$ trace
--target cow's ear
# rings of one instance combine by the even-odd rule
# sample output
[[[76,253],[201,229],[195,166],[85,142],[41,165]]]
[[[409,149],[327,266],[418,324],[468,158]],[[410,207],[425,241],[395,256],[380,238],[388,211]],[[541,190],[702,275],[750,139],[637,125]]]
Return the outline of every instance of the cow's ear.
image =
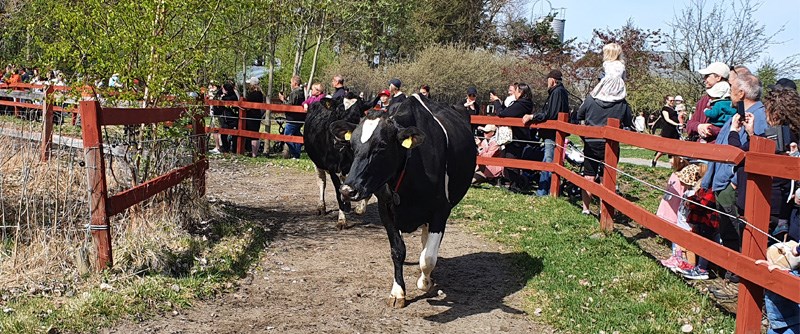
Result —
[[[401,145],[402,146],[407,149],[411,149],[420,145],[424,142],[425,136],[422,131],[415,127],[409,127],[401,129],[399,132],[398,130],[397,138]]]
[[[324,98],[319,101],[326,109],[330,110],[334,110],[336,107],[336,103],[333,99],[329,98],[325,97],[327,98]]]
[[[337,141],[349,141],[352,135],[352,131],[356,128],[357,124],[350,123],[341,119],[330,124],[329,131],[333,134]]]

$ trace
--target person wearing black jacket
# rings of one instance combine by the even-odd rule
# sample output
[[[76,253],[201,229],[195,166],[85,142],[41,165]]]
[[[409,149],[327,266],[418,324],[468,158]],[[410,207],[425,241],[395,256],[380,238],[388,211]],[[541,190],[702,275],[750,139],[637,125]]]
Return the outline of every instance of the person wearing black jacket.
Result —
[[[292,90],[288,98],[281,93],[279,96],[279,100],[285,104],[299,106],[305,101],[305,94],[301,85],[301,77],[296,75],[291,78],[290,85]],[[299,136],[301,128],[306,117],[306,113],[300,113],[288,112],[285,113],[286,121],[283,133],[284,135]],[[301,144],[295,143],[287,143],[287,149],[282,156],[285,158],[299,158],[301,151]]]
[[[621,124],[621,128],[632,128],[632,113],[630,107],[625,99],[613,102],[608,102],[595,99],[590,95],[587,96],[578,110],[578,120],[582,121],[589,126],[605,126],[609,118],[619,119]],[[605,151],[605,139],[599,138],[584,138],[584,152],[583,175],[587,180],[594,181],[598,176],[602,175],[603,166],[600,164],[604,161]],[[589,207],[591,200],[591,194],[583,189],[582,196],[583,214],[590,214]]]
[[[246,114],[245,126],[245,130],[255,132],[259,132],[261,127],[261,121],[265,115],[265,111],[258,109],[248,108],[244,110]],[[264,103],[265,99],[263,94],[259,85],[259,79],[256,77],[252,77],[246,81],[247,87],[247,91],[245,95],[245,101],[256,103]],[[250,157],[256,157],[259,149],[259,138],[250,138],[250,140],[245,143],[245,150],[250,151]]]
[[[389,105],[392,106],[398,105],[407,99],[407,96],[402,92],[400,88],[402,84],[399,79],[394,78],[389,81],[389,90],[391,94],[390,99]]]
[[[516,94],[516,101],[510,107],[504,107],[501,101],[498,99],[493,102],[498,116],[503,118],[508,117],[521,118],[532,111],[533,107],[532,94],[530,87],[524,83],[517,84]],[[512,142],[505,144],[505,147],[503,156],[507,158],[523,158],[524,149],[529,145],[525,142],[530,141],[530,133],[529,129],[524,127],[520,123],[520,127],[512,127]],[[528,187],[528,182],[519,169],[505,168],[505,172],[507,177],[517,188],[524,189]]]
[[[227,106],[218,107],[222,109],[222,118],[221,127],[225,129],[238,129],[238,108]],[[231,82],[225,82],[222,87],[222,95],[220,100],[225,101],[238,101],[238,97]],[[221,151],[222,153],[235,151],[235,144],[237,140],[237,136],[227,135],[221,135],[222,144]]]
[[[467,90],[467,97],[460,103],[462,104],[458,106],[460,110],[463,105],[463,110],[466,114],[470,116],[475,115],[479,115],[480,111],[480,104],[477,100],[477,89],[474,87],[469,87]],[[478,135],[477,128],[478,127],[476,124],[472,124],[472,129],[473,135]]]
[[[548,93],[549,93],[548,99],[540,111],[523,117],[523,122],[527,124],[528,122],[541,123],[550,120],[556,120],[560,112],[569,112],[568,92],[562,82],[562,73],[558,70],[551,70],[547,76]],[[555,130],[549,129],[540,129],[538,132],[538,138],[544,142],[543,151],[543,162],[553,162],[555,143]],[[551,182],[551,172],[541,171],[537,191],[537,196],[543,196],[548,195]]]
[[[334,92],[331,97],[333,99],[337,99],[341,100],[344,99],[346,91],[344,87],[344,80],[341,76],[337,75],[332,78],[331,84],[334,89]]]

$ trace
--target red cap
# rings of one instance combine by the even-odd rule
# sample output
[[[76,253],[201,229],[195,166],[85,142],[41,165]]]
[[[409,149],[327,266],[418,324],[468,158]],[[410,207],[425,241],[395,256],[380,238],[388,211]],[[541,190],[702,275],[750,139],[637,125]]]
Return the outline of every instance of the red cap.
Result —
[[[380,96],[382,95],[391,96],[390,91],[388,90],[384,90],[382,91],[377,95]]]

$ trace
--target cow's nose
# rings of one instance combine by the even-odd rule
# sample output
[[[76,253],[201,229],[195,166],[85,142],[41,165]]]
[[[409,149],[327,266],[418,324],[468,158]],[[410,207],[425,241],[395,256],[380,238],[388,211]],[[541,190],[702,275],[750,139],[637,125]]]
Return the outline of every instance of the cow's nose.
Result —
[[[340,193],[345,197],[350,198],[355,196],[357,194],[356,193],[352,187],[348,185],[345,184],[340,187]]]

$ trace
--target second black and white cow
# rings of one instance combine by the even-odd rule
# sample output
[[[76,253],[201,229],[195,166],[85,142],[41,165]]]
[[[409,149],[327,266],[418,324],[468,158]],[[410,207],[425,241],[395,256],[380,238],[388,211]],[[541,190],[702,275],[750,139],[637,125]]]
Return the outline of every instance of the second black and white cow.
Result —
[[[332,122],[340,120],[348,122],[359,122],[365,108],[361,100],[351,94],[342,100],[325,98],[318,102],[312,104],[309,108],[305,123],[304,142],[308,156],[316,166],[318,175],[319,197],[317,213],[321,215],[326,213],[325,199],[324,195],[326,186],[326,171],[330,178],[335,188],[339,212],[337,224],[337,228],[342,230],[346,225],[345,213],[351,211],[351,204],[349,200],[343,199],[340,193],[340,187],[345,175],[350,168],[353,158],[353,152],[347,143],[336,140],[328,129]],[[366,201],[361,201],[356,208],[356,213],[360,214],[364,212],[366,205]]]
[[[470,185],[476,162],[476,150],[467,115],[459,112],[450,107],[433,103],[426,98],[414,95],[387,114],[382,112],[371,112],[358,124],[341,121],[331,123],[331,130],[338,139],[348,141],[354,152],[354,160],[341,190],[342,194],[354,200],[366,198],[374,194],[378,197],[380,217],[388,235],[394,268],[394,283],[391,290],[390,305],[402,308],[405,304],[405,286],[402,272],[407,250],[400,232],[410,233],[422,227],[422,237],[423,249],[420,256],[421,275],[417,282],[418,288],[427,292],[432,286],[431,273],[435,267],[440,245],[451,210],[465,195]]]

